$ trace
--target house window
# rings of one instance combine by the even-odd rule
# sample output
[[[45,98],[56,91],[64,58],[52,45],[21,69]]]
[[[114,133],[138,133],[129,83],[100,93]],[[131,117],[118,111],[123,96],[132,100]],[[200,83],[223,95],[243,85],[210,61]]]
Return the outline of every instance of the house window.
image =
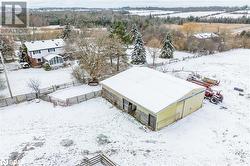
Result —
[[[47,50],[49,51],[47,52],[55,52],[55,48],[51,48]]]
[[[34,56],[36,54],[41,54],[41,50],[35,50],[37,51],[33,51]]]

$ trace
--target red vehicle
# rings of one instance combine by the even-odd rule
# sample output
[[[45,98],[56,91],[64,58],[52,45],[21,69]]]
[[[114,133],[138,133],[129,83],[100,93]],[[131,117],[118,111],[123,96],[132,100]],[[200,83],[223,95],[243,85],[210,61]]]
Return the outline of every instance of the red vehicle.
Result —
[[[207,88],[205,92],[205,99],[208,99],[211,103],[216,104],[221,103],[219,102],[223,102],[224,97],[223,96],[221,93],[221,91],[217,91],[210,89],[212,88]]]
[[[188,81],[204,87],[206,87],[205,98],[206,99],[210,101],[211,103],[216,104],[217,104],[223,101],[223,94],[222,96],[221,91],[216,91],[211,89],[211,87],[215,85],[215,84],[210,83],[206,82],[203,81],[198,79],[196,76],[192,75],[190,75],[187,80]],[[219,83],[218,81],[217,86]]]

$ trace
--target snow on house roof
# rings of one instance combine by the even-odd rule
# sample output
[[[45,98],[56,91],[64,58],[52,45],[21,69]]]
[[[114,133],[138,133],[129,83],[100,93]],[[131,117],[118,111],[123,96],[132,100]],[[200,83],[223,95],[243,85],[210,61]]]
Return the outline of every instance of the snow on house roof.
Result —
[[[42,50],[46,49],[53,48],[63,47],[65,44],[63,39],[55,39],[51,40],[42,40],[27,42],[24,43],[28,50],[29,51]]]
[[[50,54],[48,55],[43,57],[44,59],[48,61],[55,57],[59,57],[62,58],[62,56],[55,54]]]
[[[101,82],[101,84],[110,88],[125,97],[140,105],[154,113],[159,112],[171,104],[181,99],[191,91],[198,88],[204,88],[194,84],[167,74],[145,67],[134,67],[130,69],[108,79]]]
[[[217,34],[213,33],[198,33],[200,34],[195,34],[194,37],[201,39],[206,39],[215,37],[219,37]]]

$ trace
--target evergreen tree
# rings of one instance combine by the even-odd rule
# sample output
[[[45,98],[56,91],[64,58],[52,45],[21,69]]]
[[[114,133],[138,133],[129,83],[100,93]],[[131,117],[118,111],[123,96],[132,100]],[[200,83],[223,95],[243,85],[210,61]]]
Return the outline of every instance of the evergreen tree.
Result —
[[[131,63],[137,65],[141,64],[145,64],[146,62],[146,51],[144,47],[144,42],[142,38],[142,34],[141,36],[140,32],[137,31],[137,34],[135,38],[134,44],[134,48],[131,59],[132,59]]]
[[[132,33],[132,37],[133,41],[135,40],[139,32],[136,24],[133,24],[131,32]]]
[[[114,22],[111,27],[110,31],[111,33],[111,37],[117,36],[123,43],[123,44],[127,45],[131,44],[132,40],[131,42],[131,36],[127,33],[126,26],[122,21],[116,21],[118,22]]]
[[[72,29],[71,30],[71,25],[68,23],[65,27],[62,34],[62,39],[69,39]]]
[[[166,39],[165,38],[163,46],[161,50],[161,54],[160,57],[162,58],[166,58],[168,59],[173,58],[173,54],[175,50],[174,46],[172,42],[172,38],[171,34],[167,34]]]

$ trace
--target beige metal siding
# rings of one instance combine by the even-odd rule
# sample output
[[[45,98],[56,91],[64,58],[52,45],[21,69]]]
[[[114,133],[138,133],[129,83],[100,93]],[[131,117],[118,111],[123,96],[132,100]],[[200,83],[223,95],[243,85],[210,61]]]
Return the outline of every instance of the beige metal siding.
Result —
[[[165,109],[157,114],[157,130],[158,130],[166,126],[171,124],[176,121],[185,117],[201,108],[203,103],[204,95],[205,92],[202,91],[202,89],[198,89],[191,91],[191,92],[183,97],[183,99],[169,106]]]
[[[157,116],[157,130],[158,130],[176,121],[176,113],[177,103],[175,103],[173,104],[168,107],[163,111],[159,112]]]

